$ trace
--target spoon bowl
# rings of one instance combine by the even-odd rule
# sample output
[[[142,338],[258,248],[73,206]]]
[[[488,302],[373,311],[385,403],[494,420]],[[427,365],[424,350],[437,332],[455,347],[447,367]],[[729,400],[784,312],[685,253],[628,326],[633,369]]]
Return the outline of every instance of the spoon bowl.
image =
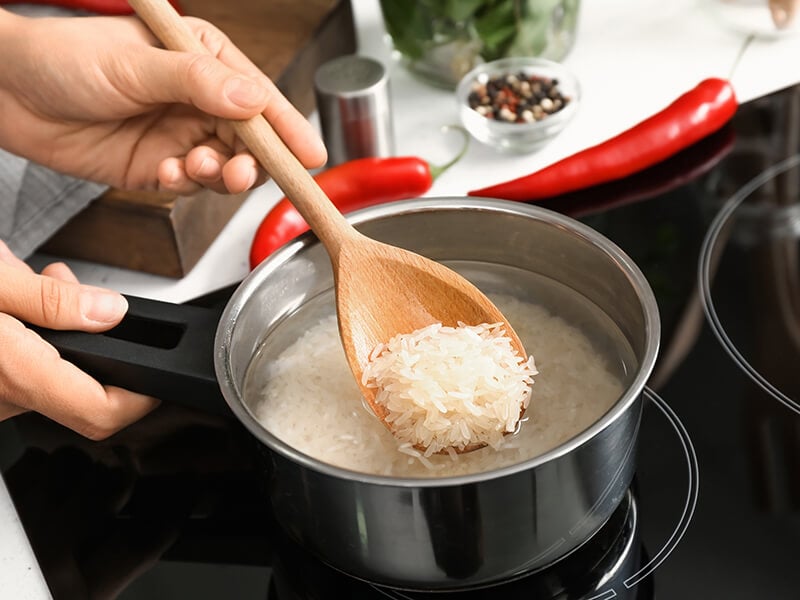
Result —
[[[348,362],[364,397],[377,416],[384,422],[386,415],[385,407],[375,402],[376,388],[365,386],[361,379],[373,348],[398,334],[407,334],[435,323],[456,328],[460,322],[469,325],[501,322],[506,323],[506,331],[519,355],[525,357],[523,345],[500,311],[482,292],[465,278],[439,263],[412,252],[365,237],[353,230],[356,235],[350,243],[344,244],[333,264],[339,332]]]
[[[231,122],[237,134],[294,205],[323,244],[330,257],[334,274],[339,332],[347,360],[366,401],[381,421],[391,430],[385,419],[387,410],[375,401],[377,389],[366,387],[361,380],[373,348],[399,334],[409,333],[435,323],[455,327],[461,322],[467,325],[502,322],[515,350],[523,358],[527,356],[521,342],[501,313],[485,295],[462,276],[436,262],[409,251],[376,241],[363,235],[350,225],[262,115],[247,120]],[[206,54],[207,49],[191,31],[167,0],[129,0],[132,7],[167,49]],[[462,451],[474,450],[483,445],[474,444],[464,447]]]

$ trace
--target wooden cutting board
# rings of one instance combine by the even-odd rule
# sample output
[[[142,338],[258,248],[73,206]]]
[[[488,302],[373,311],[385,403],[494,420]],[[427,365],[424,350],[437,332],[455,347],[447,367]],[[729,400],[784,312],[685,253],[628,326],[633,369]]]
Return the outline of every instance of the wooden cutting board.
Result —
[[[52,237],[43,248],[44,252],[177,278],[188,273],[246,198],[248,193],[228,197],[207,190],[191,197],[160,193],[128,192],[112,189],[93,202]],[[201,17],[213,23],[228,35],[278,86],[297,108],[307,115],[315,109],[313,75],[319,65],[334,57],[355,52],[356,40],[350,0],[228,0],[181,0],[184,14]]]

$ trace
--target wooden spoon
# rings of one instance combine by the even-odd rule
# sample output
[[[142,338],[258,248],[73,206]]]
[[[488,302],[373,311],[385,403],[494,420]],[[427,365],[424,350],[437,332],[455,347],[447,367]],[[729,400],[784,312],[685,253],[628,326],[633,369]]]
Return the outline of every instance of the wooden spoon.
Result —
[[[413,253],[366,237],[349,224],[262,115],[247,120],[231,122],[237,134],[298,210],[327,250],[333,269],[340,336],[349,365],[366,401],[385,426],[386,409],[375,402],[377,389],[362,386],[362,375],[373,348],[400,333],[409,333],[435,323],[456,327],[460,321],[468,325],[505,322],[507,334],[521,357],[527,357],[521,342],[503,315],[483,293],[460,275],[438,263]],[[188,27],[167,0],[129,0],[129,4],[168,49],[196,53],[208,53],[207,49]]]

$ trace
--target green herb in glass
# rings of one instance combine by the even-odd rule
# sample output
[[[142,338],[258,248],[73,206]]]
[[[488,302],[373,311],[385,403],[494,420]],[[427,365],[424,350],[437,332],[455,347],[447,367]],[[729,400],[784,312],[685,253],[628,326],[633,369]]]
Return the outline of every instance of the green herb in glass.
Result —
[[[535,56],[558,61],[564,57],[573,44],[580,0],[380,0],[385,25],[396,51],[400,53],[410,69],[430,82],[448,87],[454,86],[463,75],[477,64],[508,56]]]

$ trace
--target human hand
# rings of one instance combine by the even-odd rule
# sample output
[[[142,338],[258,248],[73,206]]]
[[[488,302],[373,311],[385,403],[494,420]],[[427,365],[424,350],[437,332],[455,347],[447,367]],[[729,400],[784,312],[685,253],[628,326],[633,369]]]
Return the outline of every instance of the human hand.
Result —
[[[150,412],[158,405],[158,400],[111,386],[104,386],[72,364],[60,358],[57,350],[22,323],[55,329],[94,332],[110,329],[122,320],[128,305],[122,296],[114,292],[80,284],[67,266],[62,263],[50,264],[38,276],[28,265],[18,258],[0,240],[0,375],[0,420],[28,411],[35,411],[93,440],[104,439]]]
[[[772,18],[777,28],[782,29],[788,27],[792,22],[800,4],[800,0],[768,0],[768,3]]]
[[[227,119],[245,119],[262,113],[307,168],[320,166],[326,159],[325,149],[315,130],[266,77],[223,33],[202,19],[184,18],[210,51],[210,56],[164,50],[140,20],[131,17],[25,18],[0,10],[0,53],[5,59],[0,75],[0,147],[61,172],[124,189],[161,190],[185,194],[206,186],[219,192],[239,193],[265,181],[266,174],[237,138]]]

